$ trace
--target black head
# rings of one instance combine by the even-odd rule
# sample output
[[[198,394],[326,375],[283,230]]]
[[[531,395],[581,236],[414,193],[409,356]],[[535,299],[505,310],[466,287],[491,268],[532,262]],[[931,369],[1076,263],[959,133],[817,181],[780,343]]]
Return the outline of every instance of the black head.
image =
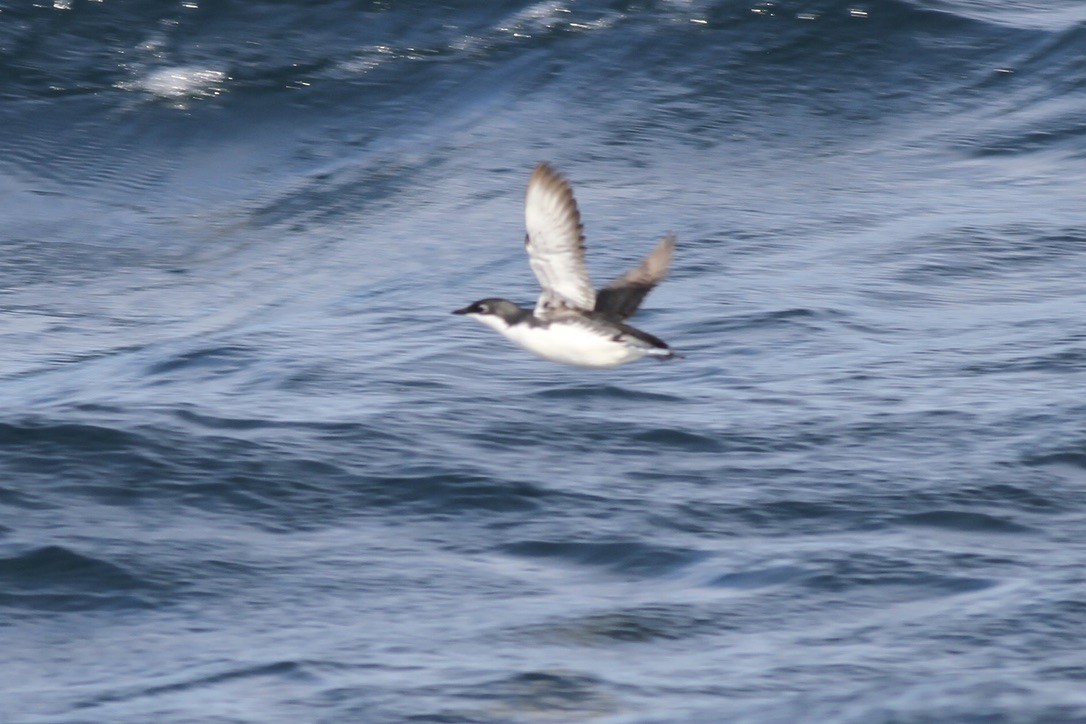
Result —
[[[531,313],[522,309],[512,302],[499,298],[489,298],[477,301],[462,309],[453,311],[452,314],[465,315],[496,316],[511,324]]]

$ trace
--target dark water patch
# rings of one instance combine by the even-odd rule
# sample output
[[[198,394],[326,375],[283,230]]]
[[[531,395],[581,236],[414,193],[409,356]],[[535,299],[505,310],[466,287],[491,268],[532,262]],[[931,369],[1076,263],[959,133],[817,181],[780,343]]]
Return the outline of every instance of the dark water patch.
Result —
[[[373,164],[360,164],[311,175],[305,182],[293,187],[286,193],[269,201],[265,207],[253,210],[253,223],[270,228],[290,220],[293,233],[302,232],[310,225],[340,219],[364,205],[368,209],[388,209],[395,205],[396,198],[433,170],[433,159],[390,155]]]
[[[67,423],[0,426],[0,447],[6,442],[13,447],[5,462],[9,468],[19,471],[21,485],[48,491],[62,490],[67,495],[85,495],[113,505],[130,505],[137,501],[177,502],[197,507],[217,509],[223,505],[255,514],[294,503],[304,510],[321,491],[308,480],[332,481],[345,477],[337,467],[319,461],[290,457],[281,446],[226,437],[190,436],[171,429],[146,427],[138,432],[94,425]]]
[[[0,606],[13,611],[19,611],[28,616],[40,612],[60,613],[65,612],[108,611],[119,611],[135,609],[157,609],[160,604],[151,596],[135,593],[124,594],[83,592],[79,593],[54,593],[46,592],[24,593],[0,590]],[[1,628],[5,623],[0,623]]]
[[[803,308],[790,308],[761,312],[738,314],[701,320],[696,327],[698,333],[704,335],[756,330],[799,329],[812,330],[824,328],[827,324],[845,319],[850,316],[836,310]]]
[[[814,535],[876,528],[884,514],[882,507],[886,502],[828,498],[823,501],[788,499],[782,496],[751,503],[724,503],[711,499],[699,499],[663,506],[653,512],[651,519],[654,524],[688,533],[730,538],[751,535],[786,537],[798,535]],[[764,481],[758,480],[750,481],[755,485],[772,485],[781,479],[771,475]]]
[[[464,437],[472,442],[475,446],[503,451],[520,448],[531,448],[547,442],[551,436],[544,432],[539,432],[542,426],[537,423],[533,424],[522,421],[509,420],[487,425],[480,429],[464,431]]]
[[[1006,518],[979,512],[954,510],[935,510],[899,516],[897,520],[900,524],[911,526],[929,527],[966,533],[984,533],[1007,534],[1037,532],[1034,528],[1016,523]]]
[[[972,424],[977,418],[975,413],[949,409],[935,409],[912,412],[875,412],[866,414],[857,421],[849,421],[826,434],[826,442],[852,446],[870,446],[874,444],[888,444],[896,447],[907,443],[944,446],[957,443],[963,425]]]
[[[281,423],[271,420],[256,418],[235,418],[206,414],[187,409],[173,409],[173,414],[180,420],[195,424],[202,428],[210,430],[237,431],[259,430],[293,425],[290,423]]]
[[[244,368],[256,357],[255,351],[244,347],[226,345],[209,347],[177,354],[169,358],[152,363],[148,366],[147,373],[152,376],[164,376],[179,372],[188,375],[192,374],[203,375],[226,375]]]
[[[924,285],[943,285],[948,279],[965,281],[1005,276],[1022,276],[1039,268],[1056,269],[1086,254],[1086,233],[1076,228],[1056,228],[1040,224],[1016,223],[993,226],[968,225],[955,228],[932,238],[928,238],[908,251],[915,264],[899,274],[900,281]],[[903,250],[894,250],[894,256],[901,254]]]
[[[732,572],[720,575],[712,580],[709,585],[718,587],[748,590],[780,585],[803,579],[811,575],[811,570],[793,566],[772,566],[763,568]]]
[[[741,515],[753,524],[774,528],[778,527],[791,528],[791,523],[803,520],[838,519],[852,517],[856,509],[845,501],[831,502],[790,499],[770,500],[756,507],[746,507]]]
[[[530,483],[496,479],[486,473],[429,464],[407,454],[410,444],[398,433],[363,423],[298,423],[201,414],[182,410],[173,415],[189,428],[143,427],[138,433],[107,427],[66,423],[23,425],[4,424],[0,429],[0,447],[10,447],[3,466],[19,475],[13,495],[25,505],[46,504],[27,497],[30,491],[61,491],[66,495],[91,496],[106,504],[128,506],[137,502],[159,506],[177,505],[196,510],[240,516],[252,524],[276,530],[322,527],[340,519],[396,508],[412,514],[451,515],[485,512],[523,513],[538,509],[547,493]],[[390,447],[405,451],[402,457],[387,460],[379,452]]]
[[[65,422],[30,421],[19,423],[0,423],[0,466],[8,472],[10,479],[29,494],[39,497],[50,491],[61,490],[100,497],[109,503],[126,504],[153,490],[158,482],[174,479],[180,470],[176,464],[176,453],[156,431],[127,429],[106,425]]]
[[[727,430],[722,432],[719,439],[728,452],[755,454],[762,453],[771,454],[804,451],[827,446],[837,441],[836,436],[821,425],[809,422],[797,422],[788,429],[766,428],[765,434],[756,434],[735,430]]]
[[[499,549],[508,554],[521,557],[542,559],[603,569],[617,575],[635,578],[661,577],[673,574],[690,565],[706,558],[708,554],[701,551],[632,541],[596,542],[560,542],[537,540],[505,544]]]
[[[917,600],[971,593],[998,585],[999,580],[985,577],[954,575],[928,570],[930,566],[909,557],[889,557],[875,554],[855,553],[824,563],[821,571],[808,576],[801,582],[803,587],[822,592],[845,593],[875,601],[891,602]],[[944,561],[939,569],[948,567]]]
[[[76,709],[89,709],[114,703],[134,700],[141,698],[209,690],[241,680],[266,678],[277,681],[303,681],[307,682],[315,680],[306,661],[285,660],[271,663],[237,667],[233,669],[165,684],[145,687],[130,687],[125,690],[108,693],[77,703]]]
[[[143,608],[153,606],[152,596],[155,586],[118,565],[102,559],[82,555],[66,547],[49,545],[0,559],[0,604],[25,610],[70,611],[78,610]]]
[[[1025,465],[1033,467],[1068,466],[1086,471],[1086,443],[1072,449],[1042,454],[1025,455],[1022,461]]]
[[[796,525],[854,525],[870,513],[865,508],[865,500],[852,494],[854,486],[871,480],[863,472],[848,468],[825,468],[818,470],[774,464],[784,462],[780,457],[761,457],[761,453],[773,453],[768,437],[765,446],[729,446],[727,455],[717,459],[709,472],[698,469],[663,473],[658,470],[644,470],[631,474],[632,478],[668,482],[662,490],[670,492],[678,483],[682,492],[673,494],[666,504],[653,510],[653,521],[677,530],[714,535],[733,535],[749,526],[789,535],[798,532]],[[786,445],[783,450],[790,452],[810,449],[800,445]],[[850,491],[846,496],[834,491],[842,489]],[[798,490],[805,490],[805,497],[797,497]],[[822,489],[820,494],[812,494],[812,489]]]
[[[1023,486],[999,483],[987,485],[964,482],[952,485],[929,484],[926,478],[898,474],[885,479],[848,470],[818,474],[819,483],[812,482],[812,471],[754,474],[748,469],[729,474],[744,499],[722,503],[712,491],[693,481],[685,500],[658,507],[650,517],[652,524],[687,533],[728,537],[752,535],[779,537],[893,529],[901,525],[998,534],[1037,534],[1036,517],[1064,510],[1070,491],[1056,489],[1043,496]],[[822,495],[800,498],[790,495],[789,487],[809,487],[814,484],[823,489]],[[751,501],[749,490],[762,488],[766,491]],[[1029,516],[1030,523],[1019,522],[1021,516]]]
[[[864,7],[860,13],[854,3],[830,0],[811,3],[714,4],[693,17],[706,23],[703,27],[674,24],[670,32],[656,32],[649,43],[628,51],[621,60],[634,69],[675,68],[655,105],[656,116],[638,119],[637,130],[616,122],[615,143],[622,143],[648,123],[654,137],[675,137],[688,145],[700,141],[710,148],[738,138],[769,147],[787,147],[789,154],[840,147],[851,153],[866,130],[888,119],[914,113],[919,109],[909,100],[918,92],[936,107],[935,97],[946,103],[962,103],[962,79],[989,73],[1010,33],[987,23],[894,0]]]
[[[974,507],[983,506],[994,510],[1017,511],[1038,514],[1048,514],[1060,511],[1064,506],[1065,491],[1053,488],[1048,481],[1038,478],[1012,484],[1008,482],[966,484],[949,491],[928,495],[914,495],[915,502],[922,505],[937,505],[944,504],[956,507]]]
[[[833,435],[821,433],[822,425],[805,421],[790,425],[787,429],[765,426],[757,434],[749,432],[750,426],[725,427],[707,432],[695,432],[678,427],[659,427],[641,423],[629,423],[622,429],[601,425],[577,429],[577,436],[593,443],[601,443],[604,450],[621,451],[624,455],[649,457],[670,451],[682,451],[692,454],[776,454],[810,450],[835,442]],[[593,450],[599,450],[601,445],[594,445]]]
[[[747,715],[737,720],[755,722],[839,722],[843,724],[936,724],[944,722],[960,722],[964,724],[994,724],[1013,721],[1041,722],[1049,719],[1036,719],[1028,714],[1034,707],[996,703],[1000,698],[1018,703],[1029,701],[1027,688],[998,671],[977,679],[962,676],[941,678],[933,682],[913,670],[888,672],[885,666],[844,665],[820,661],[828,678],[814,676],[814,666],[781,665],[773,667],[771,675],[793,681],[808,681],[810,685],[799,690],[777,693],[741,710]],[[713,720],[712,708],[707,706],[698,721]]]
[[[1079,632],[1086,623],[1086,602],[1073,599],[1056,599],[1048,594],[1025,602],[1014,610],[1005,611],[975,620],[963,634],[974,641],[992,641],[1009,638],[1013,640],[1038,642],[1041,646],[1028,646],[1016,651],[1008,651],[1007,656],[1023,661],[1032,661],[1042,665],[1053,665],[1060,662],[1069,662],[1077,667],[1081,662],[1081,647],[1077,645]],[[1067,596],[1077,596],[1076,589],[1081,587],[1081,580],[1066,586]]]
[[[1066,74],[1069,69],[1078,67],[1081,62],[1081,49],[1086,41],[1086,26],[1079,15],[1078,22],[1073,22],[1061,29],[1044,33],[1040,41],[1031,46],[1028,53],[1016,63],[1016,68],[1025,75],[1045,76],[1060,82],[1063,89],[1071,89],[1082,88],[1086,83],[1082,78]]]
[[[817,590],[839,592],[850,591],[859,593],[865,589],[885,589],[883,593],[873,594],[878,599],[907,601],[977,592],[998,585],[999,581],[991,579],[933,575],[897,575],[855,576],[835,574],[810,576],[804,583],[807,587]]]
[[[580,384],[548,388],[532,391],[529,396],[556,400],[569,399],[598,399],[636,402],[641,401],[664,402],[680,402],[683,398],[673,395],[654,392],[605,384],[599,385],[587,385]]]
[[[723,451],[727,446],[716,438],[679,429],[669,428],[652,428],[634,433],[631,438],[640,443],[644,443],[651,446],[651,454],[656,454],[668,450],[681,450],[693,453],[713,453]]]
[[[306,419],[304,410],[289,410],[291,418],[271,418],[213,415],[208,412],[176,407],[172,414],[187,425],[183,434],[184,447],[198,450],[207,447],[238,445],[240,450],[262,450],[261,457],[277,457],[312,454],[311,446],[334,450],[334,457],[340,465],[348,465],[366,456],[366,450],[378,448],[398,448],[411,446],[415,430],[410,430],[408,435],[391,423],[371,422],[368,415],[361,421],[326,421]],[[162,434],[175,435],[176,431],[170,430]]]
[[[1086,347],[1072,347],[1044,353],[1025,355],[1002,360],[994,359],[983,362],[974,362],[960,367],[964,373],[980,375],[1017,374],[1029,372],[1036,372],[1060,374],[1070,374],[1079,373],[1086,369]]]
[[[349,484],[355,477],[337,467],[321,461],[284,458],[269,450],[266,456],[260,457],[261,446],[244,447],[231,445],[237,457],[221,459],[195,456],[186,461],[191,468],[183,476],[159,481],[157,490],[148,492],[157,498],[172,500],[187,507],[222,514],[239,516],[250,523],[275,529],[308,529],[328,522],[343,514],[341,497],[334,494],[337,486]]]
[[[27,447],[58,445],[72,451],[92,451],[97,452],[125,450],[141,446],[145,442],[141,436],[131,431],[96,425],[76,423],[52,423],[29,420],[21,423],[0,423],[0,445],[23,449]]]
[[[753,439],[734,438],[693,432],[680,428],[668,428],[630,422],[604,424],[598,417],[588,416],[575,418],[551,416],[550,411],[540,411],[536,418],[509,419],[487,424],[484,428],[466,431],[465,435],[479,445],[504,451],[519,448],[547,447],[557,444],[570,451],[621,452],[626,455],[639,457],[657,455],[670,450],[683,450],[693,452],[717,452],[747,447]]]
[[[426,467],[413,471],[407,465],[403,472],[376,474],[319,460],[273,457],[265,460],[251,459],[216,465],[213,461],[203,461],[204,480],[187,481],[173,492],[188,505],[217,512],[238,514],[256,524],[276,530],[298,530],[324,527],[346,517],[385,515],[392,508],[404,514],[430,516],[466,516],[478,513],[523,513],[537,510],[548,493],[530,484],[496,480],[484,474]]]
[[[463,515],[476,512],[523,513],[537,510],[549,493],[531,484],[522,482],[499,481],[485,475],[465,472],[444,471],[409,475],[392,475],[367,477],[359,501],[359,508],[400,506],[417,513],[449,515]]]
[[[962,141],[963,145],[967,145],[970,155],[980,159],[992,157],[1015,156],[1052,150],[1063,151],[1080,157],[1086,153],[1083,149],[1083,142],[1086,138],[1086,124],[1077,117],[1060,116],[1043,121],[1038,129],[1036,121],[1029,126],[1024,121],[1021,127],[989,133],[982,139]]]
[[[269,430],[293,431],[328,441],[361,441],[379,439],[396,440],[393,434],[366,422],[354,421],[331,422],[308,419],[302,416],[296,419],[227,416],[183,406],[170,407],[169,414],[178,420],[191,424],[199,431],[221,431],[229,433]]]
[[[1002,102],[985,108],[979,123],[962,124],[963,130],[955,141],[975,158],[1022,155],[1043,152],[1065,153],[1074,157],[1083,156],[1086,125],[1082,121],[1081,91],[1083,82],[1077,70],[1081,63],[1081,48],[1086,39],[1086,25],[1080,22],[1054,32],[1036,33],[1016,45],[1001,73],[988,80],[988,91],[998,82]]]
[[[516,632],[535,643],[609,647],[622,644],[680,640],[706,634],[715,634],[728,625],[721,616],[699,612],[696,608],[687,606],[650,605],[566,618],[527,627]]]
[[[13,487],[0,486],[0,505],[30,509],[41,509],[48,508],[49,504],[44,501],[38,496],[27,490],[17,490]],[[0,526],[0,535],[8,531],[4,526]]]
[[[1069,665],[1065,666],[1053,666],[1042,669],[1037,673],[1046,678],[1064,679],[1079,684],[1086,685],[1086,665]]]
[[[455,695],[458,699],[479,702],[483,705],[481,709],[446,708],[442,713],[412,716],[407,720],[422,722],[490,722],[534,720],[543,717],[550,719],[564,717],[571,721],[589,720],[616,713],[620,709],[614,690],[614,686],[595,676],[574,671],[546,669],[527,671],[465,687],[459,687]]]
[[[64,547],[51,545],[34,549],[12,557],[0,558],[0,579],[10,585],[17,585],[30,588],[55,585],[128,589],[139,587],[142,583],[123,568],[103,560],[82,555]]]
[[[108,502],[127,503],[139,497],[158,482],[177,474],[178,468],[170,461],[171,451],[153,434],[115,427],[77,423],[33,422],[0,423],[0,450],[5,453],[1,463],[13,480],[37,497],[48,491],[62,489],[100,497]]]

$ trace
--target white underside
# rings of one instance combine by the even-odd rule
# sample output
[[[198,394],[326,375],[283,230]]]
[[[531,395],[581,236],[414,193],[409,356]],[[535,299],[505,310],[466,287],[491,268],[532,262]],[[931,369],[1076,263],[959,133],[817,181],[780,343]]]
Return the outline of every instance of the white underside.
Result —
[[[595,368],[612,368],[634,361],[651,354],[665,355],[667,351],[632,346],[595,332],[579,325],[554,323],[544,327],[537,327],[521,324],[510,326],[502,318],[492,315],[472,315],[471,316],[497,331],[524,349],[550,361],[575,366]]]

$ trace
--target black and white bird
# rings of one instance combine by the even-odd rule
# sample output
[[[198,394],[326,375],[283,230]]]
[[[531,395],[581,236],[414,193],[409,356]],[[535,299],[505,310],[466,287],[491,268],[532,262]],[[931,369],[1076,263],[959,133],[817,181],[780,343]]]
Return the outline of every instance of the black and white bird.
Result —
[[[571,187],[566,180],[547,163],[540,163],[531,175],[525,198],[526,244],[530,265],[542,288],[533,312],[503,298],[486,298],[453,312],[479,320],[523,348],[547,360],[581,367],[600,368],[616,367],[648,356],[663,360],[678,357],[663,340],[624,323],[636,311],[644,298],[666,274],[673,254],[675,237],[667,235],[641,264],[598,291],[594,290],[586,269],[583,227]]]

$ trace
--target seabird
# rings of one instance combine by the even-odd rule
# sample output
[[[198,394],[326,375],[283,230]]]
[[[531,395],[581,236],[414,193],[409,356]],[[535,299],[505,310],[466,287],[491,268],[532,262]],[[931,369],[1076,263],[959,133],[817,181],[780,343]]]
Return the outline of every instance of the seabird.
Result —
[[[596,292],[586,270],[583,227],[571,187],[564,177],[547,163],[539,163],[530,178],[525,197],[526,246],[531,267],[543,290],[533,310],[525,309],[503,298],[485,298],[453,312],[479,320],[526,350],[553,362],[592,368],[612,368],[649,356],[661,360],[679,357],[661,339],[626,324],[651,289],[665,276],[672,258],[676,238],[669,233],[640,265]]]

